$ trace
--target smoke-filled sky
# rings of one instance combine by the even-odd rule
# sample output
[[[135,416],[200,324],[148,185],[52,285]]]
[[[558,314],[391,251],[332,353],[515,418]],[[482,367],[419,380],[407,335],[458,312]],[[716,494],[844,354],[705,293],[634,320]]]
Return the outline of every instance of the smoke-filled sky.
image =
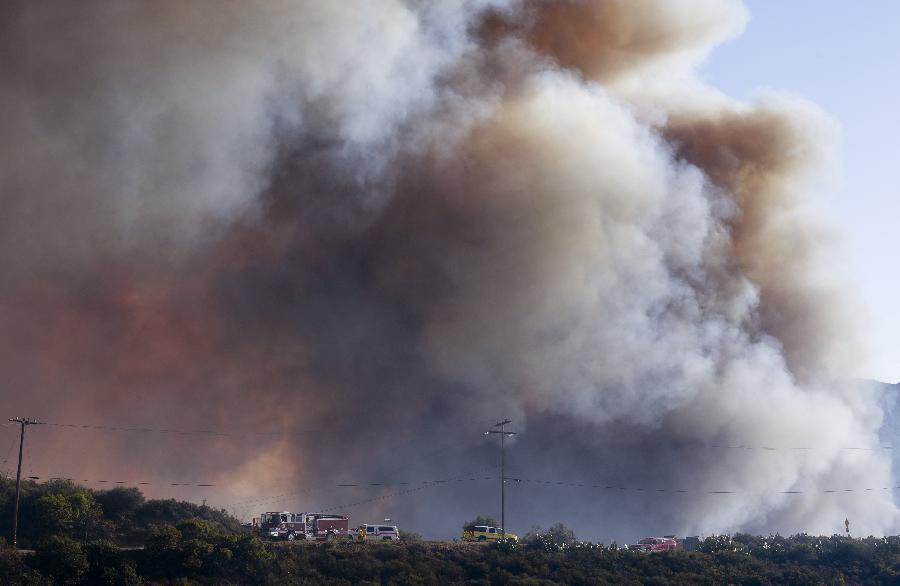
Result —
[[[838,219],[845,259],[834,258],[833,266],[851,278],[863,304],[864,333],[868,343],[867,361],[859,363],[858,376],[893,382],[900,381],[900,309],[895,301],[900,297],[900,278],[891,252],[900,249],[900,232],[895,228],[900,209],[896,192],[900,179],[900,113],[895,106],[900,100],[900,80],[884,72],[896,70],[900,53],[895,24],[900,21],[900,4],[891,0],[870,0],[862,4],[831,0],[794,0],[790,2],[747,1],[752,17],[744,34],[714,51],[700,73],[722,89],[737,96],[750,97],[763,86],[798,93],[820,104],[840,125],[838,180],[832,202],[834,216]]]
[[[864,354],[852,291],[831,268],[836,233],[819,212],[828,189],[837,127],[815,104],[773,90],[743,103],[700,80],[696,70],[717,44],[741,34],[749,15],[738,0],[376,0],[333,3],[269,0],[262,2],[7,2],[0,25],[0,199],[0,367],[3,410],[61,424],[219,431],[222,435],[42,427],[29,430],[28,471],[34,475],[153,482],[145,488],[152,495],[202,499],[249,517],[265,510],[335,510],[361,524],[389,516],[405,528],[446,539],[475,514],[497,514],[497,447],[481,434],[498,418],[509,417],[519,435],[509,444],[507,476],[575,485],[509,481],[507,526],[514,532],[562,521],[590,540],[731,531],[832,533],[849,517],[856,533],[896,532],[900,521],[893,497],[890,459],[878,448],[882,414],[878,392],[846,380]],[[421,487],[423,479],[466,479]],[[399,486],[336,487],[377,482]],[[171,482],[217,485],[172,488]]]

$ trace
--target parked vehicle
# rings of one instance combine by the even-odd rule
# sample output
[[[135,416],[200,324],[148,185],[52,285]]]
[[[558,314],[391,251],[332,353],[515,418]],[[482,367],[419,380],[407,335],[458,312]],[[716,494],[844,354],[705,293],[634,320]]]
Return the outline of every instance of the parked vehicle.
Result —
[[[500,541],[503,537],[503,529],[489,526],[469,526],[464,529],[462,537],[463,541],[475,541],[479,542],[494,541]],[[512,533],[508,532],[504,535],[506,539],[518,540],[518,536]]]
[[[395,541],[400,539],[399,530],[397,526],[375,525],[364,524],[359,526],[357,534],[360,541],[376,540]]]
[[[305,514],[301,513],[294,513],[286,512],[266,512],[261,515],[258,521],[258,526],[260,535],[273,539],[278,539],[293,540],[298,538],[303,539],[306,535],[306,525]]]
[[[339,515],[313,514],[307,514],[307,539],[332,539],[349,534],[349,521],[348,517]]]
[[[628,548],[633,550],[649,552],[672,550],[678,549],[677,540],[673,537],[647,537],[639,540],[637,544],[629,545]]]
[[[334,539],[338,537],[343,537],[349,534],[349,521],[347,516],[319,514],[283,512],[267,512],[262,514],[258,522],[260,534],[271,539],[282,540],[293,540],[297,539],[318,540]]]

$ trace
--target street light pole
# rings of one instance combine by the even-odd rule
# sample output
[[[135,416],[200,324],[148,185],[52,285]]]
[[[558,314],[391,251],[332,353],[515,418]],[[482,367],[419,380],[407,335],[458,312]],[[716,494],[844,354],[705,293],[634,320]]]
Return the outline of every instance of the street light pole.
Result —
[[[28,425],[40,424],[41,422],[21,417],[16,417],[8,420],[20,424],[20,444],[19,449],[14,508],[13,514],[12,537],[12,547],[15,549],[17,545],[17,535],[18,515],[20,495],[21,474],[23,451],[25,428]]]
[[[516,435],[516,432],[509,432],[505,430],[505,425],[512,422],[507,419],[495,424],[493,427],[500,429],[493,429],[485,432],[485,435],[496,434],[500,434],[501,470],[500,478],[501,496],[501,539],[505,539],[506,528],[505,517],[505,437]]]

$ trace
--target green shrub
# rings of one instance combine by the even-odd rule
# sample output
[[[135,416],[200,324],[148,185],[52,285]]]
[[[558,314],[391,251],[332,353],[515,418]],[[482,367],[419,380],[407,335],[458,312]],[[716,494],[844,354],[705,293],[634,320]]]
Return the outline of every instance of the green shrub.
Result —
[[[50,536],[36,551],[34,557],[35,568],[44,575],[52,578],[55,584],[78,584],[89,569],[89,561],[80,543],[68,537],[62,536]]]

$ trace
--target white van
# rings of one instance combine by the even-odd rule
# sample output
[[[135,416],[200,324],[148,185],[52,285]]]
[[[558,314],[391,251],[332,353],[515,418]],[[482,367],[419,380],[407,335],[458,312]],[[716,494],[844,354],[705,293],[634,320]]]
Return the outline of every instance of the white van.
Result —
[[[399,531],[398,526],[376,525],[371,525],[365,524],[358,527],[358,536],[361,541],[372,540],[400,540]]]

